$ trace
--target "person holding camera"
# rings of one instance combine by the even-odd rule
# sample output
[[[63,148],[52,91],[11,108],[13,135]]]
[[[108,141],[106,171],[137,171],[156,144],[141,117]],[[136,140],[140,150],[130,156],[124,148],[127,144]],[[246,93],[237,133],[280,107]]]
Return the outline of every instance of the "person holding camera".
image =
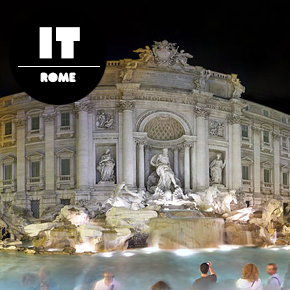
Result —
[[[195,290],[204,290],[211,289],[211,287],[215,284],[217,280],[217,276],[215,272],[212,268],[212,263],[209,261],[210,262],[202,263],[200,266],[201,277],[199,279],[195,280],[192,286],[192,289]]]

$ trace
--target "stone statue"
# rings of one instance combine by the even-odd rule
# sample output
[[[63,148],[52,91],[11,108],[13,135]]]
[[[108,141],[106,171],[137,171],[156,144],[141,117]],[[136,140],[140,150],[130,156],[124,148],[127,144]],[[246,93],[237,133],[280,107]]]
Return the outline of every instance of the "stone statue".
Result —
[[[104,126],[104,124],[106,120],[106,116],[104,111],[103,110],[99,110],[98,112],[97,110],[96,121],[96,127],[99,128],[103,128]]]
[[[219,152],[216,156],[216,158],[211,162],[209,167],[210,169],[210,180],[211,184],[222,184],[222,171],[226,164],[226,160],[224,163],[222,159],[221,160],[221,155]]]
[[[194,82],[196,87],[196,89],[203,90],[205,90],[206,86],[206,83],[212,74],[212,72],[210,70],[202,69],[199,74],[197,78]]]
[[[188,194],[188,196],[194,199],[199,210],[208,212],[212,212],[215,211],[216,207],[215,200],[217,199],[218,195],[220,192],[217,188],[216,186],[212,186],[203,192],[199,194],[191,193]]]
[[[171,188],[171,184],[173,184],[174,188],[174,189],[179,191],[181,190],[175,179],[174,173],[171,168],[170,165],[168,153],[168,149],[164,147],[161,154],[159,154],[155,155],[151,158],[150,163],[152,166],[156,167],[156,172],[159,177],[158,183],[156,189],[155,188],[155,193],[163,194],[169,190],[172,194]]]
[[[145,207],[144,202],[146,195],[145,196],[145,191],[141,191],[137,193],[135,193],[129,190],[124,181],[117,185],[113,193],[112,197],[105,201],[104,205],[105,204],[106,208],[108,208],[108,204],[112,206],[113,207],[123,207],[128,209],[137,210],[143,209]],[[129,195],[128,197],[124,197],[123,195],[123,191],[124,191]]]
[[[103,182],[115,182],[115,177],[114,172],[115,162],[113,158],[111,156],[111,152],[109,148],[107,148],[101,157],[98,164],[97,169],[100,173],[101,176],[100,181]]]
[[[140,48],[136,50],[132,51],[138,53],[139,53],[139,58],[141,58],[137,61],[146,63],[154,58],[153,53],[149,46],[145,46],[145,50],[144,48]]]
[[[133,79],[133,75],[134,71],[137,67],[137,61],[131,61],[126,64],[124,69],[120,71],[120,77],[123,78],[122,82],[128,82],[132,80]]]
[[[179,63],[184,66],[189,66],[189,64],[187,64],[188,57],[189,58],[193,58],[193,56],[188,53],[185,53],[184,50],[181,50],[176,56],[175,58],[177,63]]]
[[[156,62],[158,66],[172,66],[174,63],[175,65],[174,56],[177,54],[178,48],[175,48],[176,43],[170,43],[166,40],[164,40],[160,42],[154,41],[155,44],[152,46],[152,50],[155,58],[155,62]]]
[[[245,91],[245,87],[241,85],[240,81],[237,77],[237,74],[231,74],[231,81],[233,85],[234,89],[233,94],[233,98],[240,98],[242,93],[246,92]]]
[[[217,185],[213,185],[215,186],[211,186],[204,192],[200,194],[189,193],[188,196],[194,199],[199,210],[208,212],[212,212],[220,214],[228,213],[231,212],[231,203],[233,202],[237,204],[237,199],[236,195],[235,190],[232,190],[228,192],[221,192],[217,187]]]

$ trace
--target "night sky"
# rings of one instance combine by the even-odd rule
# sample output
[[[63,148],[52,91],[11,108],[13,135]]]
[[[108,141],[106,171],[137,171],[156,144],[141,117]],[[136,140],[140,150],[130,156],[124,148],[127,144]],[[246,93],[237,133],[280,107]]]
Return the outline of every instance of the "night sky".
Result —
[[[79,4],[75,8],[81,13],[86,15],[103,34],[106,42],[108,60],[117,60],[125,58],[132,58],[137,59],[138,55],[133,50],[150,45],[157,41],[167,40],[177,44],[179,50],[183,49],[194,57],[187,62],[192,65],[198,65],[210,70],[225,73],[236,73],[241,82],[246,88],[243,98],[268,106],[286,113],[290,114],[290,93],[288,88],[290,83],[290,20],[288,8],[288,4],[263,4],[262,6],[245,4],[240,2],[211,1],[206,1],[202,4],[193,1],[189,2],[171,1],[161,2],[147,1],[119,1],[117,5],[112,1],[100,4],[89,0],[88,4]],[[9,68],[8,55],[9,40],[18,24],[40,9],[40,2],[23,1],[19,4],[14,1],[0,10],[0,97],[20,92],[22,91],[15,82]],[[92,45],[104,45],[98,42],[98,35],[92,26]],[[30,43],[19,43],[20,47]],[[66,1],[58,1],[65,5]],[[68,5],[75,2],[70,1]]]

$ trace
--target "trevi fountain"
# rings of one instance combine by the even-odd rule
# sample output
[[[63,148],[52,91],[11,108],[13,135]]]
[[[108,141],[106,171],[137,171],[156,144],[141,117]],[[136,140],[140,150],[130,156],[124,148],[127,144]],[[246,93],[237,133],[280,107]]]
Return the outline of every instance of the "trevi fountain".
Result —
[[[11,137],[2,139],[2,155],[17,141],[17,172],[1,181],[1,226],[7,228],[11,237],[0,242],[0,289],[24,289],[20,277],[27,272],[37,274],[42,266],[47,266],[62,289],[89,289],[89,284],[102,277],[102,271],[110,270],[127,290],[148,289],[159,280],[167,281],[173,289],[190,289],[192,282],[200,276],[199,265],[205,261],[211,261],[218,276],[218,286],[222,289],[230,289],[242,274],[242,268],[246,263],[253,262],[259,266],[263,283],[268,279],[264,269],[269,262],[277,262],[280,271],[287,271],[290,246],[290,228],[288,221],[290,210],[287,200],[277,194],[277,186],[264,176],[268,171],[275,175],[276,170],[272,162],[263,164],[263,182],[254,171],[259,164],[240,153],[247,144],[242,142],[236,132],[241,126],[244,103],[239,99],[244,89],[235,75],[224,75],[197,67],[190,66],[187,61],[191,56],[165,40],[150,47],[137,49],[139,60],[124,60],[119,63],[108,63],[110,75],[105,73],[103,82],[107,86],[114,76],[110,70],[117,70],[120,83],[116,86],[123,92],[117,124],[115,111],[97,109],[95,117],[95,130],[91,138],[86,135],[92,126],[84,127],[82,122],[90,120],[91,108],[87,110],[87,100],[76,105],[78,114],[78,135],[87,142],[94,140],[95,147],[86,148],[86,143],[77,141],[76,152],[80,152],[76,162],[67,163],[74,158],[75,150],[69,149],[69,143],[75,133],[69,125],[67,112],[71,113],[70,108],[57,110],[61,126],[57,130],[55,139],[63,148],[52,154],[48,151],[44,154],[37,147],[46,137],[39,135],[44,126],[46,134],[53,134],[51,125],[55,118],[52,108],[45,108],[43,115],[44,121],[37,132],[28,132],[25,139],[25,113],[19,110],[12,126]],[[186,118],[186,108],[172,104],[185,114],[174,113],[172,107],[162,110],[163,103],[157,109],[143,110],[136,124],[137,131],[132,135],[132,111],[143,99],[146,104],[159,99],[174,98],[163,73],[174,73],[173,83],[188,107],[193,105],[197,119],[195,129]],[[213,111],[224,106],[225,99],[219,101],[216,96],[220,88],[218,82],[225,84],[227,97],[231,105],[222,109],[222,113],[213,113],[212,119],[208,120],[207,101],[211,102]],[[164,132],[158,127],[151,129],[152,121],[158,119],[159,125],[164,121],[181,133],[173,137],[163,138],[170,130]],[[1,168],[6,175],[15,164],[13,154],[3,157]],[[146,93],[139,93],[134,105],[132,94],[141,87],[135,83],[142,83],[142,75],[151,86]],[[98,90],[90,98],[103,104],[113,99],[108,90],[96,97]],[[269,149],[261,149],[255,136],[264,129],[250,125],[254,138],[254,153]],[[166,82],[166,86],[159,90],[160,96],[154,100],[151,95],[156,82]],[[25,176],[21,160],[33,165],[33,175]],[[115,143],[117,128],[126,125],[128,131],[121,129],[120,142]],[[26,149],[34,147],[25,155],[21,148],[21,137],[27,144]],[[50,168],[55,165],[64,167],[57,170],[56,180]],[[159,80],[149,74],[150,70],[160,72]],[[266,183],[273,189],[274,194],[263,191]],[[259,182],[249,179],[248,168]],[[277,135],[273,135],[275,161]],[[36,163],[44,168],[38,176]],[[186,96],[182,88],[183,84],[191,95]],[[229,114],[227,126],[222,114]],[[71,170],[75,171],[77,188],[73,179]],[[56,199],[51,198],[55,183]],[[37,200],[41,201],[41,208],[36,208]],[[45,183],[40,181],[44,171]],[[255,196],[249,189],[258,190]],[[17,191],[14,181],[17,173]],[[163,92],[170,92],[166,98]],[[29,118],[36,118],[35,112]]]

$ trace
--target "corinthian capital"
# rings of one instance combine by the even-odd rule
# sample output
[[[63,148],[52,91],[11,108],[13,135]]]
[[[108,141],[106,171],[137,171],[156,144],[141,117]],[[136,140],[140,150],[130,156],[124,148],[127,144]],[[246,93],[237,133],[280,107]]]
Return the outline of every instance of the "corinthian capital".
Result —
[[[133,111],[135,107],[135,102],[127,100],[125,101],[120,101],[118,105],[119,111],[124,112],[122,111],[128,110]]]
[[[92,110],[92,106],[90,102],[86,102],[87,101],[83,102],[75,102],[75,111],[78,112],[84,111],[90,113]]]
[[[252,124],[251,128],[254,134],[260,135],[260,134],[262,130],[261,128],[253,125]]]
[[[24,127],[26,123],[26,117],[22,117],[20,118],[16,118],[15,117],[14,122],[17,128],[18,126],[19,128],[22,127]]]
[[[202,117],[207,118],[209,115],[211,113],[206,110],[202,108],[196,106],[195,109],[195,113],[197,117]]]
[[[241,122],[241,118],[242,119],[240,115],[233,114],[229,116],[228,117],[228,123],[232,125],[235,124],[239,124],[240,126]]]
[[[56,116],[56,113],[54,112],[50,113],[44,113],[42,116],[45,122],[53,122]]]

